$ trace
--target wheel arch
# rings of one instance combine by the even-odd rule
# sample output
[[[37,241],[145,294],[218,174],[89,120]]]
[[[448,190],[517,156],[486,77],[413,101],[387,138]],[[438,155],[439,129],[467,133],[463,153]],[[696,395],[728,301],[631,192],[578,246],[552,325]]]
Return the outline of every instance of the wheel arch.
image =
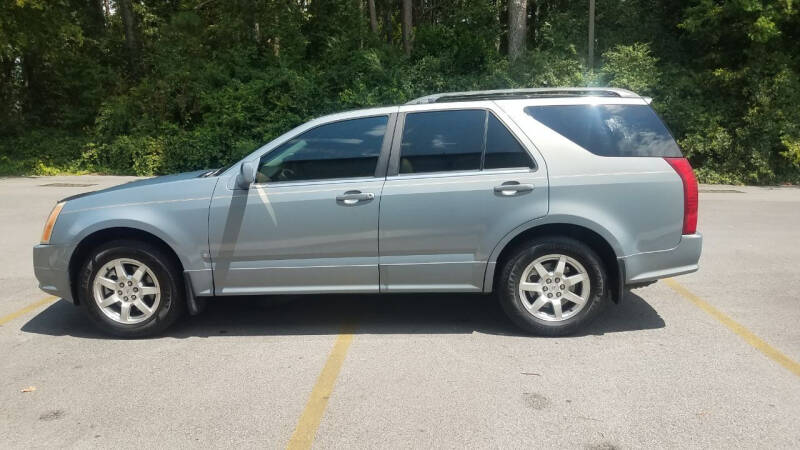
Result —
[[[532,224],[521,227],[507,235],[496,247],[490,257],[484,280],[484,292],[491,292],[506,261],[518,247],[533,239],[548,236],[562,236],[572,238],[584,243],[597,253],[602,262],[608,278],[612,300],[618,304],[624,294],[624,266],[618,261],[619,245],[609,232],[598,225],[577,224],[570,222],[548,222]]]
[[[100,229],[92,232],[82,238],[75,248],[70,256],[68,266],[68,271],[72,296],[75,304],[79,304],[79,298],[77,290],[77,279],[78,273],[85,259],[94,249],[103,244],[110,241],[120,239],[127,239],[150,243],[160,248],[166,252],[178,266],[181,272],[178,276],[182,276],[184,269],[183,263],[176,252],[166,241],[152,233],[141,229],[129,227],[118,226]]]

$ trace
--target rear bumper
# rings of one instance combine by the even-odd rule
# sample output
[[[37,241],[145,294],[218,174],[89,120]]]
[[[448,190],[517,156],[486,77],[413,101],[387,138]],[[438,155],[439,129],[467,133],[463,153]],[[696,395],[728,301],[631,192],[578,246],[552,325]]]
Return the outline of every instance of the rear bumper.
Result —
[[[668,250],[635,254],[625,257],[619,258],[625,269],[625,285],[644,283],[655,280],[695,272],[699,268],[698,264],[702,248],[702,235],[698,233],[691,235],[683,235],[678,246]]]
[[[39,288],[49,294],[74,302],[70,284],[68,266],[67,260],[68,248],[61,246],[40,244],[33,247],[33,260],[34,272],[39,284]]]

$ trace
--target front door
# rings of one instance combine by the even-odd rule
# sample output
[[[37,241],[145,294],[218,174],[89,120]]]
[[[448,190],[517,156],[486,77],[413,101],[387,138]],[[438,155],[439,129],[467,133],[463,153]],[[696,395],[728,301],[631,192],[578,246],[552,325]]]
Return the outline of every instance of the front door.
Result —
[[[384,176],[377,167],[385,139],[389,116],[382,115],[334,122],[318,126],[289,140],[260,158],[256,180],[249,190],[236,190],[219,186],[212,200],[210,218],[210,244],[216,295],[268,293],[378,292],[378,223],[379,205]]]
[[[477,108],[471,109],[410,112],[398,118],[398,130],[402,126],[402,134],[393,147],[389,172],[382,194],[380,216],[380,262],[381,290],[385,292],[438,291],[481,291],[489,254],[506,234],[522,224],[546,214],[548,206],[548,186],[546,172],[537,166],[533,157],[491,110]]]

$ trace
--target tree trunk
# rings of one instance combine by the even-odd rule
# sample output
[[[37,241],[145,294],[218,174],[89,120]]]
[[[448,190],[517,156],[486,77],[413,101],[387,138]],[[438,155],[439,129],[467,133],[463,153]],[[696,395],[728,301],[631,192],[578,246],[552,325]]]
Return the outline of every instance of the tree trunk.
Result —
[[[595,0],[590,0],[589,4],[589,8],[588,45],[588,57],[587,64],[589,69],[592,70],[594,63],[594,39],[595,29],[594,31],[595,23]]]
[[[25,51],[22,56],[21,63],[23,87],[25,94],[25,100],[22,104],[21,109],[26,119],[38,124],[45,122],[48,109],[47,103],[42,96],[46,95],[44,88],[40,82],[39,76],[42,72],[39,55],[33,51]]]
[[[372,33],[378,35],[378,23],[375,4],[375,0],[368,0],[368,8],[369,12],[370,26]]]
[[[387,43],[390,44],[392,43],[392,36],[393,32],[392,27],[392,2],[389,0],[384,0],[384,13],[383,17],[385,38]]]
[[[525,52],[525,40],[527,33],[527,0],[509,0],[508,10],[509,16],[508,50],[510,60],[515,60]]]
[[[537,45],[539,41],[540,17],[541,6],[542,0],[534,0],[531,23],[529,24],[529,28],[532,28],[531,41],[533,48]]]
[[[502,43],[502,31],[503,21],[503,17],[502,0],[495,0],[495,5],[496,17],[499,29],[500,31],[495,34],[495,41],[494,43],[495,47],[495,51],[499,53],[501,49]]]
[[[410,56],[412,49],[412,0],[402,0],[402,30],[403,46],[406,56]]]
[[[89,19],[90,22],[89,31],[93,37],[101,36],[105,29],[105,23],[106,17],[104,12],[104,8],[102,0],[89,0],[87,7],[88,7]]]
[[[128,54],[128,62],[131,70],[134,74],[138,73],[139,59],[139,51],[140,47],[137,35],[137,20],[133,10],[131,0],[117,0],[117,5],[121,15],[124,27],[126,45]]]

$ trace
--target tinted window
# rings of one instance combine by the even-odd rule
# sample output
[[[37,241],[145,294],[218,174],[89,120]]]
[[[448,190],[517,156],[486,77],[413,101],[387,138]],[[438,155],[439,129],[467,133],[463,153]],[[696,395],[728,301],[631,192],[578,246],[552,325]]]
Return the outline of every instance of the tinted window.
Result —
[[[506,168],[533,167],[531,157],[510,132],[493,114],[489,114],[487,126],[487,130],[486,153],[484,159],[484,169]]]
[[[487,112],[481,110],[461,110],[412,113],[406,115],[401,145],[399,173],[416,173],[467,170],[478,170],[480,167],[484,136],[483,130]]]
[[[314,128],[287,142],[262,157],[259,166],[256,181],[260,183],[273,182],[373,176],[377,165],[388,117],[380,116],[332,123]]]
[[[561,105],[559,106],[533,106],[525,108],[525,112],[548,127],[594,154],[605,156],[638,156],[681,157],[680,150],[670,133],[652,109],[645,105]]]

